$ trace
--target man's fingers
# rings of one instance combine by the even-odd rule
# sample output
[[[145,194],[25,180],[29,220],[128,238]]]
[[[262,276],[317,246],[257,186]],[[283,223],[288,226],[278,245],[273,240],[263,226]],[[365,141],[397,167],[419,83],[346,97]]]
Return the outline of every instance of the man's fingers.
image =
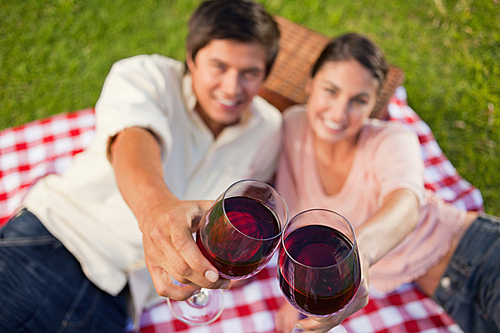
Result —
[[[219,278],[219,274],[218,272],[203,255],[188,230],[182,229],[172,230],[172,245],[175,251],[180,255],[171,262],[175,271],[180,275],[200,286],[207,288],[218,288],[222,283],[217,284]]]
[[[163,217],[162,222],[154,225],[144,237],[144,244],[145,256],[150,260],[148,266],[160,267],[169,272],[172,277],[178,281],[184,284],[212,289],[221,287],[226,289],[230,287],[229,281],[219,278],[219,274],[217,270],[202,254],[193,238],[191,228],[193,221],[204,212],[203,207],[210,207],[211,201],[201,201],[199,202],[184,202],[178,207]],[[163,284],[158,281],[159,286]],[[156,279],[160,279],[159,275]]]
[[[158,267],[150,269],[150,273],[156,290],[159,295],[165,297],[180,301],[184,301],[200,290],[199,287],[185,285],[183,286],[173,284],[169,274],[161,268]]]
[[[191,232],[194,233],[197,231],[203,215],[214,203],[213,201],[203,200],[199,201],[197,201],[198,212],[192,216],[191,227]]]
[[[170,273],[175,279],[184,284],[195,284],[199,286],[208,288],[213,287],[213,283],[218,280],[218,272],[210,264],[206,258],[202,255],[193,239],[188,226],[180,221],[173,221],[174,227],[170,228],[169,233],[167,227],[163,228],[160,225],[152,229],[147,237],[144,237],[144,244],[145,256],[157,266],[161,267]],[[208,275],[209,280],[205,276],[207,270],[211,271]],[[195,268],[191,267],[195,264]]]
[[[144,240],[145,260],[151,275],[154,279],[155,287],[159,295],[165,296],[166,291],[162,289],[166,286],[171,284],[171,276],[177,281],[182,284],[188,285],[192,285],[199,288],[199,287],[183,277],[177,274],[172,267],[167,259],[166,255],[157,248],[153,242],[146,238]],[[172,251],[170,257],[177,256]],[[179,260],[183,260],[178,254]]]
[[[163,237],[156,231],[151,233],[151,239],[144,239],[144,244],[146,260],[148,267],[161,267],[170,273],[174,279],[183,284],[215,289],[218,288],[229,289],[228,281],[223,279],[219,279],[218,272],[202,254],[199,250],[188,229],[187,232],[173,232],[171,237]],[[168,240],[176,240],[173,244]]]
[[[198,203],[199,207],[204,211],[208,210],[214,203],[213,201],[205,200],[199,200]]]

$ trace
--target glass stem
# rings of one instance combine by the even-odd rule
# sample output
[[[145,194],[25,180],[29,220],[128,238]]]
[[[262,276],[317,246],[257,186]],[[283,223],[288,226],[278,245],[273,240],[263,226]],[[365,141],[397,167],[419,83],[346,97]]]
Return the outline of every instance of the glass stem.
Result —
[[[192,306],[196,308],[201,308],[205,306],[209,301],[209,297],[210,297],[208,289],[202,288],[199,293],[194,295],[187,300],[188,303]]]

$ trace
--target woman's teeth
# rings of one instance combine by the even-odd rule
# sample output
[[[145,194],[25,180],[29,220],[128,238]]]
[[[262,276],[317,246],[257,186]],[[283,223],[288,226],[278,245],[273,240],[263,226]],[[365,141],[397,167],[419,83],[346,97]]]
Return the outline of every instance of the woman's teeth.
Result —
[[[328,119],[323,119],[323,122],[326,126],[327,127],[333,130],[338,130],[342,129],[342,125],[338,123]]]

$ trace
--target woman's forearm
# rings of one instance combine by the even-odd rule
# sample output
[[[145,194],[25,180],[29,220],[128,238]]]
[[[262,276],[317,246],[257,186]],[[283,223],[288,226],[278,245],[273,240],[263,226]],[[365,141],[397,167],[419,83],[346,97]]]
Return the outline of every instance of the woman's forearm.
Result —
[[[356,230],[357,241],[360,254],[364,260],[368,260],[369,266],[373,265],[404,239],[415,227],[418,221],[418,211],[419,205],[417,197],[414,193],[406,189],[398,189],[387,195],[381,208],[364,224]]]

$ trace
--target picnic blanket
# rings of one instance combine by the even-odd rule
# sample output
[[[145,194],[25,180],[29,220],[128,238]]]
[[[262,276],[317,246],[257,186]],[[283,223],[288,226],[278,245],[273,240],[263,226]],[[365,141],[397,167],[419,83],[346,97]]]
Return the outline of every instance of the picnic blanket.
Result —
[[[71,164],[74,156],[90,145],[94,134],[95,119],[93,107],[83,110],[55,115],[51,117],[0,131],[0,226],[4,224],[19,206],[29,187],[42,177],[51,173],[63,173]],[[225,293],[225,308],[220,318],[209,326],[191,327],[173,318],[166,303],[161,303],[146,311],[142,316],[140,332],[145,333],[174,332],[218,332],[238,333],[243,332],[274,332],[274,314],[284,300],[279,289],[276,277],[276,266],[271,264],[241,287],[232,289]],[[389,332],[462,332],[447,314],[429,298],[409,283],[391,294],[382,294],[372,290],[369,304],[344,322],[345,328],[350,332],[382,333]],[[430,129],[407,104],[406,90],[400,86],[392,97],[388,107],[391,121],[401,122],[413,130],[418,134],[426,167],[424,178],[426,187],[435,191],[444,199],[465,210],[483,210],[483,201],[480,191],[462,178],[440,149]]]

